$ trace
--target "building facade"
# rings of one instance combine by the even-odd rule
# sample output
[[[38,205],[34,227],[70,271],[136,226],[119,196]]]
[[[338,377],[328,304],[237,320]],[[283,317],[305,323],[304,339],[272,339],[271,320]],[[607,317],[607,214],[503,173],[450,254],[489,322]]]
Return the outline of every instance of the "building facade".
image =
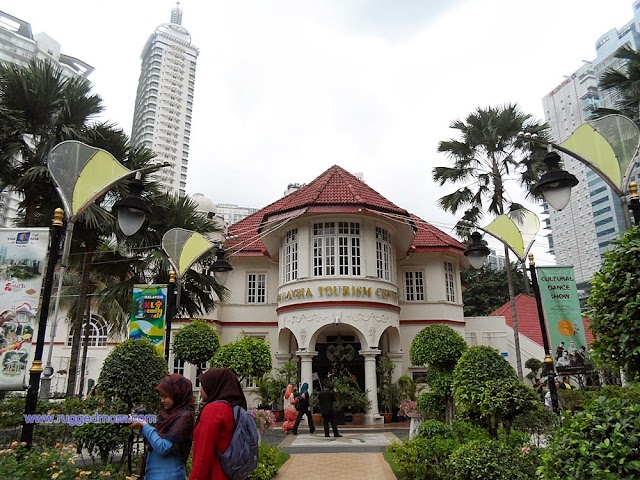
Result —
[[[77,58],[62,53],[60,44],[45,33],[33,34],[31,25],[27,22],[4,12],[0,11],[0,63],[10,63],[22,66],[26,66],[33,59],[48,61],[60,68],[63,75],[70,78],[79,76],[86,77],[93,71],[93,67]],[[10,227],[17,215],[19,200],[18,196],[12,191],[4,190],[0,194],[0,227]]]
[[[172,10],[170,22],[160,25],[148,39],[142,51],[141,57],[142,63],[135,105],[131,139],[133,145],[143,145],[156,152],[158,161],[171,164],[156,174],[166,193],[185,195],[196,69],[196,62],[199,51],[191,42],[191,35],[182,25],[182,10],[176,7]]]
[[[379,378],[375,365],[384,357],[395,363],[394,380],[404,373],[417,379],[424,375],[424,366],[412,365],[409,358],[410,345],[416,334],[428,325],[445,324],[457,331],[472,345],[491,345],[515,365],[513,334],[503,317],[464,319],[460,270],[468,267],[465,245],[383,197],[365,183],[338,166],[333,166],[308,184],[229,227],[225,244],[233,269],[226,283],[230,296],[206,317],[216,328],[223,344],[245,335],[265,339],[270,345],[275,370],[291,360],[300,365],[301,380],[316,389],[327,376],[333,362],[339,359],[357,379],[364,392],[368,390],[372,405],[365,417],[369,424],[382,423],[376,394]],[[87,379],[97,379],[102,362],[111,349],[103,321],[96,316],[92,324]],[[64,387],[71,342],[65,327],[59,327],[53,358],[54,368],[63,371],[53,380],[52,389]],[[172,370],[194,379],[207,365],[184,365],[170,357]],[[260,404],[257,391],[248,383],[246,392],[251,406]],[[215,213],[214,205],[202,197],[197,200],[203,211]],[[190,319],[174,319],[172,336]],[[539,348],[530,355],[540,359],[543,353]]]
[[[549,239],[550,253],[555,254],[558,265],[573,265],[578,285],[587,283],[600,268],[605,252],[625,228],[623,212],[618,197],[595,172],[571,157],[562,154],[565,169],[576,176],[580,183],[572,191],[571,201],[565,209],[559,212],[549,208],[544,211],[550,215],[545,227],[552,229]],[[640,0],[633,3],[634,18],[619,30],[614,28],[601,36],[596,43],[596,58],[591,61],[584,61],[581,67],[543,98],[544,116],[550,127],[551,138],[558,143],[564,141],[599,108],[612,108],[615,100],[610,93],[602,90],[598,87],[600,76],[609,68],[619,69],[623,66],[619,59],[614,58],[615,52],[625,44],[635,49],[640,48]]]

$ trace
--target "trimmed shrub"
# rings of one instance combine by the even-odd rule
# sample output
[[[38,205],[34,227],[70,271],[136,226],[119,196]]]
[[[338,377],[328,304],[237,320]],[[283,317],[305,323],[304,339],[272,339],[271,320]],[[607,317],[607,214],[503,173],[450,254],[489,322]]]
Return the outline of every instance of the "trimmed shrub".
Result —
[[[551,438],[542,456],[543,465],[540,471],[546,479],[583,478],[596,478],[602,480],[635,479],[640,478],[640,403],[633,399],[625,398],[608,398],[603,396],[592,402],[584,411],[578,412],[565,420],[564,424]]]
[[[521,449],[511,448],[497,441],[475,440],[461,446],[449,456],[448,467],[451,480],[527,480],[536,478],[536,469],[539,463],[537,452],[532,446]]]
[[[198,365],[209,361],[214,355],[220,346],[220,339],[218,333],[208,324],[201,320],[195,320],[181,328],[176,332],[173,338],[172,350],[176,358],[180,360],[194,365]]]
[[[459,445],[455,440],[448,438],[434,437],[428,438],[418,436],[414,438],[391,444],[387,449],[404,480],[436,480],[449,478],[447,471],[447,460]]]
[[[418,428],[418,436],[428,438],[434,437],[449,438],[453,438],[452,430],[450,426],[440,421],[430,419],[422,422]]]
[[[232,369],[239,379],[243,379],[247,377],[259,378],[271,371],[272,367],[271,351],[268,343],[260,339],[252,337],[243,337],[236,341],[222,345],[217,351],[211,360],[212,367],[225,368]]]
[[[248,479],[253,480],[269,480],[277,475],[279,469],[284,462],[288,457],[277,447],[265,442],[260,442],[259,447],[259,461],[258,466]]]
[[[153,411],[158,404],[158,396],[154,390],[159,383],[168,373],[166,361],[154,344],[146,339],[137,340],[129,339],[115,347],[104,361],[98,382],[101,393],[107,398],[113,397],[122,401],[130,408],[143,402],[149,411]]]

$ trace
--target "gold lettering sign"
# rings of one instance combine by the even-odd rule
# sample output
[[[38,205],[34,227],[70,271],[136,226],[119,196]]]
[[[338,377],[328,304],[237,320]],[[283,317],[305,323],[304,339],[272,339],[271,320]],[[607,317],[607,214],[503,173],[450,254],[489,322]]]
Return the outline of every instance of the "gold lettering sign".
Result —
[[[366,297],[370,298],[375,295],[375,297],[380,299],[398,301],[398,293],[391,290],[380,288],[373,289],[372,287],[356,286],[332,286],[318,287],[318,297],[354,297],[359,298]],[[313,298],[313,294],[311,288],[301,288],[282,292],[277,295],[277,302],[283,302],[298,299],[309,298]]]

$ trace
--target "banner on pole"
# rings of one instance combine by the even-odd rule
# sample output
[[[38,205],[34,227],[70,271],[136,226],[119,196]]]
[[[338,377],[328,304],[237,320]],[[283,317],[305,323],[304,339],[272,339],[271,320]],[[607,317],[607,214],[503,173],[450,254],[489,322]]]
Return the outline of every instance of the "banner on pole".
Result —
[[[167,298],[167,285],[135,285],[133,289],[132,304],[130,315],[130,319],[129,338],[136,339],[147,338],[155,344],[161,354],[163,353]]]
[[[536,268],[540,292],[551,343],[552,355],[557,372],[561,374],[581,373],[592,369],[593,364],[589,356],[587,344],[574,274],[573,267],[546,266]]]
[[[32,344],[38,321],[38,308],[46,266],[46,260],[49,241],[49,229],[43,228],[20,229],[14,228],[1,228],[0,233],[0,390],[5,391],[23,390],[26,386],[27,365],[31,354]]]

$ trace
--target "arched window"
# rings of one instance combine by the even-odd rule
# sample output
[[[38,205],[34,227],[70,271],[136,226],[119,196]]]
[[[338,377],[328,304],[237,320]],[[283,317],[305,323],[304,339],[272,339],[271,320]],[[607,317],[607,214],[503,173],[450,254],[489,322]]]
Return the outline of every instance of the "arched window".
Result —
[[[89,328],[88,346],[94,347],[97,346],[106,346],[107,340],[108,328],[105,321],[99,315],[91,314],[91,318]],[[73,339],[73,331],[70,331],[68,337],[67,346],[71,346]],[[81,345],[83,345],[86,326],[83,326],[81,338]]]

